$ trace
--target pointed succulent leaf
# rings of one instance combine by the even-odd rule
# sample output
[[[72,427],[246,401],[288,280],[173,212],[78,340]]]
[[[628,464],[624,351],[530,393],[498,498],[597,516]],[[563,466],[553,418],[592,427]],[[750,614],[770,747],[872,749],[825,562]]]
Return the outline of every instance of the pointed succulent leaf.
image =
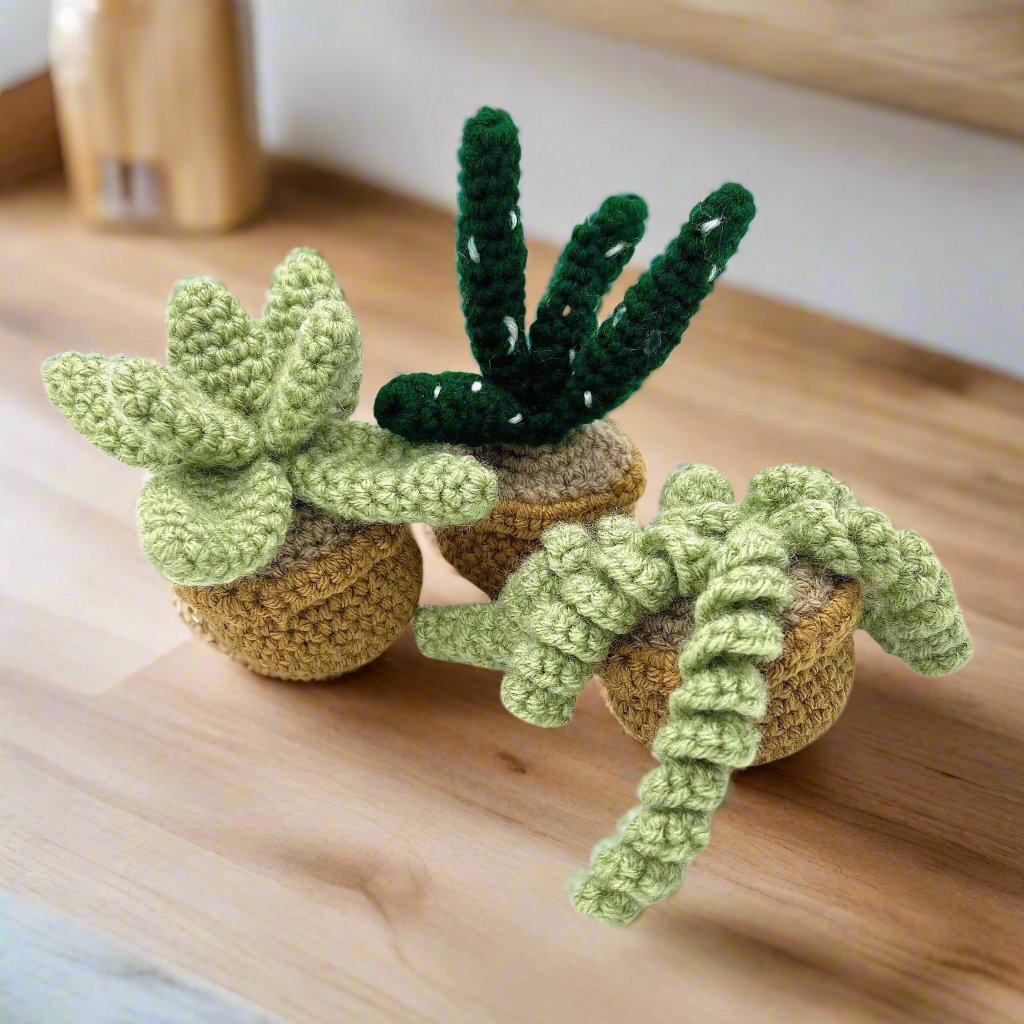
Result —
[[[525,326],[525,278],[526,250],[519,208],[520,149],[516,125],[505,111],[484,107],[465,123],[459,158],[460,163],[456,263],[466,328],[473,353],[484,377],[519,393],[516,389],[526,385],[529,356]]]
[[[433,447],[416,447],[389,432],[368,423],[352,422],[334,426],[292,461],[289,476],[298,497],[339,516],[364,522],[420,522],[440,526],[474,521],[487,515],[498,499],[495,473],[470,456],[461,456]]]
[[[120,402],[112,396],[110,386],[111,371],[118,358],[92,353],[67,352],[47,359],[43,364],[42,375],[49,398],[65,415],[76,430],[97,447],[128,465],[153,469],[167,465],[163,451],[131,425],[120,410]]]
[[[599,308],[603,297],[628,263],[644,232],[647,206],[638,195],[616,195],[606,199],[596,213],[575,228],[556,265],[529,336],[532,359],[530,379],[531,403],[542,408],[553,397],[550,391],[564,386],[580,348],[597,332]]]
[[[530,443],[536,424],[518,400],[500,387],[473,374],[458,372],[445,372],[437,375],[424,373],[402,375],[387,383],[376,395],[374,415],[380,425],[414,442],[423,443],[446,442],[475,446],[498,441],[510,443]]]
[[[353,411],[358,401],[361,378],[361,351],[358,326],[348,304],[338,300],[324,300],[317,304],[300,326],[292,344],[286,351],[269,393],[268,405],[261,424],[261,433],[268,450],[280,454],[295,451],[304,444],[333,417],[347,418]]]
[[[187,464],[208,467],[249,465],[261,450],[255,431],[243,416],[215,403],[198,389],[151,359],[114,359],[110,366],[110,399],[127,422],[160,456],[162,465]]]
[[[142,547],[152,564],[172,582],[187,585],[210,585],[233,581],[254,571],[271,561],[283,542],[292,518],[292,490],[283,469],[267,460],[261,460],[242,472],[222,472],[177,468],[158,472],[145,483],[136,509]]]
[[[721,187],[692,209],[689,219],[675,240],[626,293],[623,302],[603,324],[595,337],[587,343],[574,363],[570,389],[561,397],[557,413],[568,422],[584,423],[603,416],[626,400],[667,358],[737,248],[756,212],[752,197],[741,185],[730,183]]]
[[[318,303],[326,301],[341,302],[345,297],[326,261],[312,248],[295,248],[275,270],[263,312],[261,327],[265,335],[268,356],[278,365],[291,345],[296,333]]]
[[[273,361],[268,357],[260,327],[222,283],[204,276],[180,281],[171,294],[166,317],[168,365],[196,385],[216,402],[240,414],[250,415],[259,409],[274,371]]]

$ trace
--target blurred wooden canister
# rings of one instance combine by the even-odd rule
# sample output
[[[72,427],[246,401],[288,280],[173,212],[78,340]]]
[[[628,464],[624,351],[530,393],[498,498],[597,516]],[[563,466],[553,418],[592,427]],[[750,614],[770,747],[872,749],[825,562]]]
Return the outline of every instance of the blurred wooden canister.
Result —
[[[251,14],[249,0],[53,0],[51,28],[51,60],[63,157],[75,200],[89,221],[102,225],[149,226],[190,231],[223,231],[254,216],[265,201],[266,171],[258,140],[253,80]]]

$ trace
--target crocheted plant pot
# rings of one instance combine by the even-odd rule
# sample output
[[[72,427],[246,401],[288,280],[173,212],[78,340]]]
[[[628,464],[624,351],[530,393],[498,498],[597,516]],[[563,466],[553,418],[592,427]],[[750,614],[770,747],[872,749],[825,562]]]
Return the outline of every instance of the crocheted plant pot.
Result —
[[[821,469],[794,465],[772,466],[753,477],[746,498],[737,500],[727,480],[710,466],[688,465],[673,472],[662,491],[659,514],[646,528],[630,516],[607,516],[589,529],[568,522],[554,526],[541,538],[541,546],[508,581],[496,602],[420,609],[416,617],[416,642],[428,656],[504,670],[500,696],[507,709],[524,720],[550,729],[570,721],[579,695],[594,675],[604,673],[610,704],[629,732],[648,744],[659,763],[641,782],[638,805],[622,818],[616,836],[596,844],[588,867],[574,882],[573,899],[577,909],[607,923],[624,924],[680,886],[689,863],[709,845],[712,814],[726,796],[731,772],[788,755],[823,733],[842,711],[853,677],[853,628],[858,627],[920,674],[938,675],[956,670],[972,655],[971,641],[948,574],[922,537],[910,530],[896,530],[882,513],[859,502],[849,487]]]
[[[644,466],[631,444],[603,420],[667,360],[736,251],[756,212],[751,194],[739,184],[726,183],[695,205],[674,239],[629,288],[603,322],[598,319],[603,299],[629,262],[644,233],[647,206],[638,195],[613,195],[574,229],[555,266],[532,323],[528,327],[525,288],[526,247],[519,204],[520,148],[516,126],[506,112],[485,107],[465,122],[460,151],[456,264],[466,333],[479,372],[414,373],[398,376],[383,386],[374,402],[377,423],[412,442],[461,445],[499,472],[500,501],[492,515],[476,527],[437,534],[441,550],[457,569],[493,597],[536,545],[543,530],[560,522],[592,523],[611,512],[630,510],[644,488]]]
[[[175,587],[186,621],[203,636],[260,673],[294,680],[333,676],[366,663],[388,646],[413,613],[421,584],[421,558],[407,525],[414,522],[446,527],[487,516],[498,497],[496,475],[478,461],[436,445],[415,445],[374,424],[350,420],[360,394],[362,350],[358,326],[329,267],[313,250],[294,250],[275,271],[261,320],[251,317],[221,283],[202,278],[185,279],[173,290],[167,314],[167,366],[148,359],[67,352],[47,360],[42,371],[49,397],[89,441],[125,463],[150,470],[135,509],[140,541],[149,560]]]
[[[434,529],[436,539],[443,556],[465,577],[493,598],[497,596],[508,578],[530,554],[538,549],[542,533],[557,522],[591,523],[614,512],[631,512],[646,486],[646,468],[641,454],[622,430],[607,420],[598,420],[574,432],[563,444],[534,447],[495,445],[466,450],[497,473],[499,501],[486,518],[465,526]]]
[[[250,576],[228,584],[212,586],[174,586],[180,613],[193,632],[261,675],[288,680],[312,680],[334,677],[359,668],[376,658],[392,643],[414,614],[422,580],[422,558],[408,525],[361,525],[336,519],[308,506],[299,506],[288,535],[274,560]]]
[[[754,764],[762,764],[791,755],[819,738],[839,719],[852,687],[855,670],[854,634],[863,609],[863,587],[855,580],[837,578],[810,561],[798,560],[787,571],[793,586],[793,603],[776,618],[783,637],[782,655],[760,667],[767,689],[767,711],[758,723],[759,741]],[[692,635],[694,627],[694,599],[678,598],[668,610],[648,617],[640,626],[615,644],[600,672],[606,704],[628,734],[650,748],[658,729],[668,720],[668,696],[687,681],[679,673],[679,653]]]

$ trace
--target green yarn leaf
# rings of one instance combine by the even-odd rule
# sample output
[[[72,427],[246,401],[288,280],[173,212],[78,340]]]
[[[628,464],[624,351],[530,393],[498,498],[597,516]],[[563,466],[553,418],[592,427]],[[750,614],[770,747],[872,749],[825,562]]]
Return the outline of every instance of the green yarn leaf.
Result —
[[[259,452],[259,442],[252,428],[240,415],[213,403],[208,397],[151,360],[76,353],[66,353],[46,361],[43,372],[49,396],[81,433],[103,450],[128,464],[157,469],[177,464],[204,466],[238,466],[250,463]]]
[[[533,357],[529,384],[533,393],[547,394],[564,385],[570,375],[579,349],[597,332],[599,308],[603,297],[628,263],[644,232],[648,206],[638,195],[618,195],[607,198],[596,213],[575,228],[557,263],[530,332],[530,345]]]
[[[292,489],[282,468],[264,458],[242,472],[201,471],[178,468],[164,470],[151,477],[142,489],[136,511],[142,547],[153,565],[170,581],[186,585],[209,585],[228,582],[249,574],[271,561],[284,541],[292,516]]]
[[[136,430],[120,412],[120,403],[112,397],[110,389],[111,369],[119,357],[106,357],[102,355],[67,352],[49,358],[43,363],[42,374],[48,397],[65,415],[76,430],[97,447],[128,465],[147,468],[159,468],[165,464],[161,451]]]
[[[260,447],[256,433],[245,418],[215,403],[196,388],[150,359],[114,359],[110,365],[110,399],[130,426],[160,454],[163,466],[178,464],[205,467],[246,466],[259,455]]]
[[[169,301],[166,317],[168,366],[196,385],[218,403],[242,415],[251,415],[259,409],[274,371],[274,361],[268,355],[260,327],[222,283],[206,277],[184,279],[176,285]]]
[[[321,300],[300,326],[292,343],[287,350],[271,387],[261,426],[261,434],[268,449],[279,454],[295,451],[305,443],[334,416],[348,417],[353,412],[358,401],[361,378],[361,350],[358,326],[347,304],[337,300]]]
[[[456,252],[456,265],[467,333],[475,359],[485,376],[517,395],[525,383],[529,362],[525,320],[525,275],[526,253],[519,207],[520,150],[516,125],[505,111],[484,107],[466,121],[458,157],[460,163]]]
[[[344,302],[344,295],[326,261],[312,248],[297,248],[292,250],[275,270],[262,314],[261,327],[266,339],[266,348],[276,367],[284,357],[301,326],[320,302]]]
[[[339,516],[363,522],[420,522],[440,526],[471,522],[486,516],[497,500],[497,481],[494,472],[469,456],[459,456],[437,448],[419,448],[372,424],[356,422],[332,428],[292,461],[289,474],[297,496]]]
[[[731,183],[722,186],[693,208],[688,221],[668,248],[627,291],[622,302],[584,346],[574,364],[570,388],[559,399],[558,414],[564,419],[587,422],[605,415],[628,398],[654,370],[664,363],[739,245],[756,212],[751,194],[739,184]]]

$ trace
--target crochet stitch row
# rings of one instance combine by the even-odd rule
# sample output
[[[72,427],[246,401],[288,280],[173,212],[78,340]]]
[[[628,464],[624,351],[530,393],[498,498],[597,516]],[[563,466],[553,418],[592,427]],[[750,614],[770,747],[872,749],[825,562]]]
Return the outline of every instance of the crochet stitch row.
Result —
[[[46,360],[42,372],[50,398],[91,442],[123,462],[151,470],[136,508],[142,546],[155,567],[173,583],[212,586],[244,577],[270,562],[285,541],[298,501],[358,523],[462,523],[484,517],[498,499],[495,473],[475,460],[433,447],[418,447],[374,425],[348,421],[357,403],[362,374],[359,328],[327,264],[311,249],[292,251],[275,273],[261,321],[251,318],[222,284],[205,278],[185,279],[173,291],[167,312],[167,368],[152,360],[70,352]]]
[[[558,261],[529,333],[525,321],[525,270],[527,255],[519,206],[520,149],[516,125],[505,111],[485,107],[466,122],[461,146],[456,261],[466,330],[480,373],[407,374],[394,379],[378,392],[374,412],[379,423],[414,441],[445,441],[476,446],[499,443],[527,445],[559,444],[572,430],[602,417],[626,400],[667,358],[737,248],[755,213],[753,198],[740,184],[726,183],[694,207],[676,239],[625,294],[622,304],[599,326],[600,301],[627,264],[643,234],[647,207],[637,195],[608,197],[597,212],[575,228]]]
[[[776,619],[793,597],[785,569],[792,557],[809,557],[833,574],[860,582],[866,607],[861,625],[887,650],[924,675],[953,671],[970,657],[971,644],[948,576],[922,537],[908,530],[896,532],[882,513],[859,503],[848,488],[823,470],[786,464],[763,471],[752,480],[747,498],[737,505],[727,480],[709,466],[688,466],[671,475],[663,491],[659,515],[646,530],[629,517],[606,517],[590,532],[572,523],[554,527],[542,537],[543,549],[521,566],[495,604],[421,609],[416,620],[417,641],[426,655],[505,669],[501,698],[512,713],[539,726],[558,726],[570,719],[579,693],[607,656],[614,640],[681,595],[695,597],[695,629],[679,656],[678,669],[685,682],[669,698],[668,719],[655,736],[653,751],[663,762],[642,782],[641,805],[625,817],[615,838],[597,845],[588,871],[577,881],[573,896],[579,910],[611,923],[625,923],[679,886],[686,866],[708,842],[711,815],[724,796],[730,771],[753,763],[759,745],[757,723],[766,710],[766,685],[759,666],[780,656],[783,638]]]

